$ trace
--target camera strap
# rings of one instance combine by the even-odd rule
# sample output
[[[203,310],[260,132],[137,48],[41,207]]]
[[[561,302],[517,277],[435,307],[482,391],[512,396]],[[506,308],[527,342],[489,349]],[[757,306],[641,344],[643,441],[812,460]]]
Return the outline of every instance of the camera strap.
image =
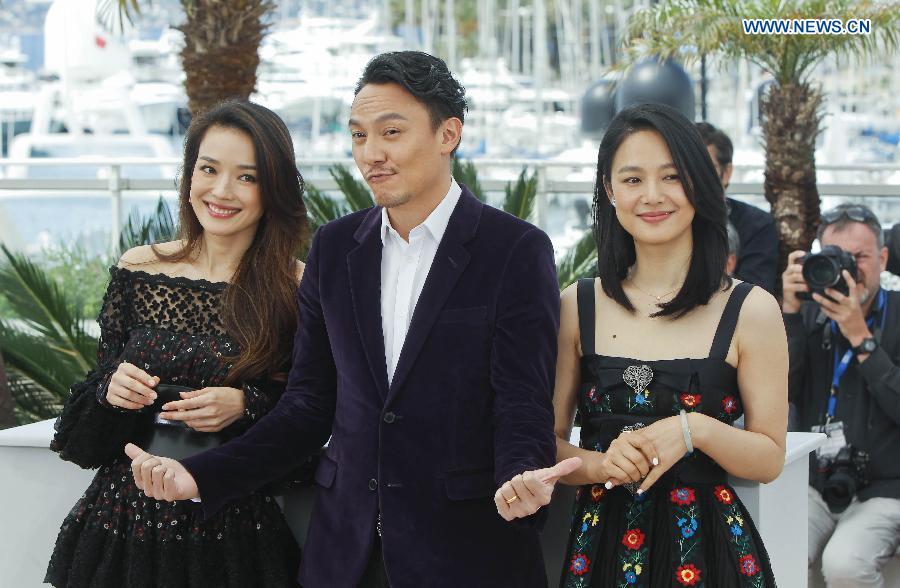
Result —
[[[839,358],[839,351],[837,345],[833,345],[834,351],[834,367],[831,391],[828,402],[825,422],[827,426],[834,418],[836,410],[838,393],[840,380],[847,370],[853,357],[854,353],[852,348],[846,350],[842,357]],[[876,338],[880,337],[880,335],[884,328],[887,314],[887,297],[885,291],[880,288],[878,298],[878,310],[880,313],[880,325],[876,332]],[[838,336],[838,327],[836,322],[832,319],[831,324],[831,330],[834,337]],[[872,330],[874,325],[875,317],[871,316],[866,322],[869,329]]]

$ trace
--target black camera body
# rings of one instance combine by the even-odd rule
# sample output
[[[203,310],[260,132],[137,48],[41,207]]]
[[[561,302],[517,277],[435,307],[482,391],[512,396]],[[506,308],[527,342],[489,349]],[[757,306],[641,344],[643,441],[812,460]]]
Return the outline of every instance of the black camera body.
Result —
[[[865,451],[855,448],[851,445],[846,445],[839,450],[838,454],[830,458],[820,457],[817,462],[816,473],[818,482],[816,486],[820,488],[823,499],[833,513],[841,513],[847,508],[858,491],[868,484],[869,455]]]
[[[827,297],[824,289],[831,288],[845,295],[849,295],[849,287],[842,275],[842,271],[846,269],[854,279],[858,279],[857,267],[854,255],[833,244],[822,248],[820,252],[813,254],[808,254],[799,259],[802,264],[802,275],[811,292],[797,292],[797,299],[812,300],[812,294],[816,293]]]

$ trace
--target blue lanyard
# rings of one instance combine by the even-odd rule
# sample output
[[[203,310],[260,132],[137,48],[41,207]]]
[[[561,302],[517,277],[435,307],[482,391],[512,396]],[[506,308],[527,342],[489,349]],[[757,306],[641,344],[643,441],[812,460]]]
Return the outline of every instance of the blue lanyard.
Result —
[[[840,380],[848,368],[854,353],[852,348],[847,350],[841,358],[839,358],[838,345],[834,344],[834,370],[832,384],[831,394],[829,398],[826,416],[826,422],[830,422],[834,418],[837,404],[837,394]],[[881,314],[880,321],[880,330],[883,331],[887,314],[887,298],[883,289],[879,289],[878,308]],[[832,320],[831,325],[832,333],[836,340],[838,329],[836,322]],[[874,324],[874,315],[866,321],[867,327],[871,330]]]

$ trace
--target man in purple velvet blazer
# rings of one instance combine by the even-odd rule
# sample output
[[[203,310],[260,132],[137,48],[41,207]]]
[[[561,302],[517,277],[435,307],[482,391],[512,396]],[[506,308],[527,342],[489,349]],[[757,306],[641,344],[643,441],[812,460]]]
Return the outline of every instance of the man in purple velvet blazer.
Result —
[[[512,479],[516,498],[504,494],[506,504],[533,499],[518,473],[554,465],[556,452],[551,399],[555,371],[559,302],[553,252],[548,236],[534,226],[480,202],[451,176],[450,163],[461,138],[465,107],[464,91],[440,59],[416,51],[379,55],[368,64],[359,83],[350,119],[354,158],[372,190],[378,206],[346,216],[321,228],[314,238],[299,291],[299,321],[288,387],[276,408],[239,439],[179,463],[129,448],[138,484],[151,496],[168,499],[200,498],[207,514],[283,475],[303,457],[329,443],[315,476],[318,490],[298,577],[304,588],[407,587],[534,587],[547,585],[535,518],[509,523],[499,515],[493,498],[502,484]]]

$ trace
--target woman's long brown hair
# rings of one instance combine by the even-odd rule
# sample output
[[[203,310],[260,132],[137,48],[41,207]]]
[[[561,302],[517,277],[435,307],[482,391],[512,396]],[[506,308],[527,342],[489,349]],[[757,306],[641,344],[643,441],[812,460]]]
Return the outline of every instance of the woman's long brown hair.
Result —
[[[272,376],[287,369],[291,358],[293,336],[297,326],[298,312],[295,297],[297,285],[297,254],[308,245],[309,229],[306,207],[303,200],[304,182],[296,166],[292,140],[287,127],[275,113],[259,105],[245,101],[226,101],[200,115],[191,123],[185,142],[183,166],[179,186],[179,238],[185,242],[180,250],[166,254],[153,247],[157,257],[165,261],[175,262],[183,260],[200,250],[203,229],[190,203],[191,180],[201,141],[210,127],[222,127],[242,131],[250,137],[254,145],[258,186],[264,212],[250,246],[241,259],[224,296],[220,312],[227,332],[239,346],[240,352],[232,361],[227,383],[234,384],[262,376]]]

